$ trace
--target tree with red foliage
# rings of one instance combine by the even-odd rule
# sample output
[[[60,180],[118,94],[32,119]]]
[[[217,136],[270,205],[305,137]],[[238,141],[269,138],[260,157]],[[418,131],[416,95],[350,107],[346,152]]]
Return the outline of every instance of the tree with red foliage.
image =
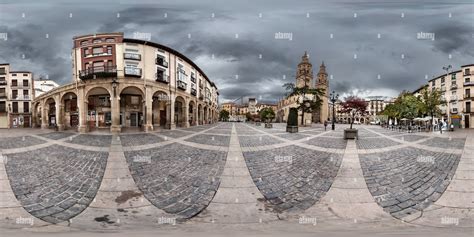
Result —
[[[367,106],[368,103],[363,99],[355,96],[350,96],[346,98],[345,97],[345,101],[341,103],[342,109],[339,111],[342,113],[349,113],[351,117],[350,129],[352,129],[352,125],[353,125],[356,114],[357,115],[363,116],[366,112]]]

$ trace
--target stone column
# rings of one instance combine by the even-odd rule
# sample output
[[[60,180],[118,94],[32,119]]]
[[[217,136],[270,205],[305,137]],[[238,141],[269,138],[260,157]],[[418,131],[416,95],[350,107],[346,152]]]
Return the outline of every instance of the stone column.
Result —
[[[78,132],[82,133],[86,133],[88,130],[87,121],[88,101],[88,97],[87,99],[85,94],[84,96],[84,92],[83,88],[80,88],[78,92],[77,99],[78,106],[79,120]]]
[[[193,124],[191,125],[195,126],[198,125],[198,121],[197,108],[197,102],[195,102],[195,105],[193,107]]]
[[[58,128],[59,132],[60,131],[64,130],[64,124],[62,112],[62,104],[60,99],[60,95],[59,94],[56,100],[56,124]]]
[[[167,101],[167,115],[168,117],[166,123],[166,128],[172,130],[176,129],[176,125],[174,120],[175,112],[175,97],[172,93],[170,96],[170,100]]]
[[[151,88],[146,87],[148,88],[145,88],[146,92],[145,105],[146,109],[145,114],[146,112],[146,117],[145,132],[153,131],[152,111],[153,105],[153,101],[151,89]]]
[[[42,116],[41,117],[41,129],[45,129],[49,127],[48,124],[48,112],[47,114],[48,109],[46,108],[47,106],[45,102],[42,102],[41,111]]]
[[[185,120],[184,123],[184,127],[188,128],[190,127],[189,118],[189,106],[188,102],[185,102],[185,105],[183,105],[184,113]]]
[[[34,128],[38,127],[37,126],[36,121],[37,123],[37,117],[36,104],[32,103],[30,110],[31,108],[31,115],[32,113],[31,120],[31,126]]]
[[[111,111],[112,123],[110,129],[111,133],[119,133],[121,132],[120,119],[120,96],[116,95],[118,96],[114,97],[113,94],[110,98],[111,107]]]

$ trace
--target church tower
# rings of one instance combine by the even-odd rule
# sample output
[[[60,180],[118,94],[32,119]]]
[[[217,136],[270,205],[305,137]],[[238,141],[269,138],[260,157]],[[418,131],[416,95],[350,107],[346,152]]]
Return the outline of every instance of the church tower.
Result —
[[[305,86],[306,85],[310,87],[313,87],[313,76],[312,65],[309,61],[309,57],[306,51],[302,57],[302,60],[298,65],[296,77],[296,87],[300,88]]]
[[[318,72],[317,77],[316,88],[319,88],[324,89],[324,95],[322,98],[322,103],[319,115],[319,122],[323,122],[327,120],[329,116],[329,105],[328,101],[329,95],[329,89],[328,76],[324,62],[323,61]]]

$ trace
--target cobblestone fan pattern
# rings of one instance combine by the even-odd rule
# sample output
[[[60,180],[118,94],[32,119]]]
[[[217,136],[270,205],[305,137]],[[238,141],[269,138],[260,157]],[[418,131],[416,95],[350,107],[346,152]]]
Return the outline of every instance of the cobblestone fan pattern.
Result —
[[[0,149],[7,149],[20,148],[41,144],[46,142],[43,140],[29,136],[22,136],[18,137],[8,137],[0,138]]]
[[[158,134],[169,138],[170,139],[178,138],[192,134],[192,133],[187,132],[178,130],[167,130],[167,131],[156,133]],[[187,129],[185,130],[189,130],[191,129]]]
[[[345,149],[347,144],[347,140],[344,140],[343,138],[339,138],[319,137],[315,137],[317,138],[313,138],[306,141],[304,143],[315,146],[319,147],[328,148],[341,149]]]
[[[342,161],[342,155],[316,151],[294,146],[288,146],[271,150],[251,152],[244,152],[245,160],[253,180],[257,187],[268,201],[271,203],[273,209],[278,212],[285,211],[302,211],[312,206],[328,191],[336,176]]]
[[[236,128],[236,129],[239,135],[243,135],[258,134],[259,132],[251,128],[246,126],[246,125],[238,123],[235,124]],[[249,125],[252,126],[254,125]]]
[[[33,151],[8,155],[8,161],[6,164],[6,169],[11,185],[13,192],[26,211],[38,218],[51,223],[57,223],[68,220],[82,212],[93,200],[98,190],[105,170],[108,154],[105,152],[93,152],[54,145]]]
[[[398,139],[404,141],[411,142],[415,142],[419,140],[427,138],[427,136],[418,135],[414,134],[407,134],[403,135],[395,136],[390,136],[396,139]]]
[[[212,129],[206,132],[207,133],[217,134],[222,135],[226,135],[230,136],[231,132],[231,129],[223,129],[219,128],[216,128]]]
[[[356,140],[357,149],[373,149],[382,148],[399,145],[400,143],[394,141],[387,138],[379,137],[365,138],[359,135],[359,139]]]
[[[464,148],[465,140],[467,139],[463,138],[445,138],[435,137],[435,138],[428,140],[420,144],[429,146],[434,147],[450,149],[462,149]]]
[[[239,139],[241,147],[255,147],[260,146],[276,144],[284,142],[268,135],[263,134],[260,136],[239,136]]]
[[[207,207],[214,196],[220,183],[220,177],[224,168],[227,152],[206,150],[185,146],[174,143],[160,148],[156,148],[134,152],[124,152],[133,177],[137,185],[144,195],[152,204],[168,213],[176,214],[185,218],[190,218],[200,213],[203,209]],[[140,158],[138,163],[136,158]]]
[[[141,145],[158,143],[164,141],[164,139],[160,137],[150,134],[142,133],[144,134],[137,134],[121,135],[120,138],[122,146],[137,146]]]
[[[328,137],[343,138],[343,131],[339,131],[335,130],[337,131],[330,131],[330,132],[323,135],[323,137]]]
[[[298,140],[306,138],[310,137],[309,136],[309,134],[295,133],[285,133],[283,134],[277,134],[276,136],[286,139],[291,140]]]
[[[381,153],[365,154],[359,154],[362,169],[369,190],[379,205],[387,212],[397,218],[402,218],[415,212],[423,210],[436,201],[446,189],[450,181],[454,174],[460,159],[460,155],[444,153],[438,153],[409,147]]]
[[[74,133],[62,132],[50,132],[52,133],[37,134],[40,136],[45,138],[54,140],[58,140],[69,137],[73,135],[74,135]]]
[[[185,140],[187,141],[196,143],[201,144],[211,145],[218,146],[229,146],[230,140],[230,136],[209,135],[204,134],[200,134],[187,139]]]
[[[70,140],[69,139],[65,142],[76,144],[89,146],[104,147],[109,147],[111,143],[111,140],[112,136],[110,135],[96,135],[82,134],[77,136]]]

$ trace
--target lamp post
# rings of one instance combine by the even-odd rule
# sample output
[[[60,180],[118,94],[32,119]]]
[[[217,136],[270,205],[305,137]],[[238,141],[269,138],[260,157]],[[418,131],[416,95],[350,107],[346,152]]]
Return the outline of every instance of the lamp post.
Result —
[[[116,80],[116,78],[113,78],[112,83],[112,85],[114,93],[114,97],[116,97],[116,90],[118,83]]]
[[[444,67],[443,68],[444,71],[445,69],[446,73],[445,85],[447,84],[446,81],[450,80],[449,79],[449,71],[452,67],[453,66],[449,65]],[[449,104],[450,104],[449,100],[448,99],[447,108],[447,121],[449,125],[450,121],[450,115],[451,113]],[[447,92],[447,88],[446,86],[446,90]]]
[[[332,130],[335,130],[335,103],[338,99],[339,95],[334,92],[336,91],[334,91],[330,93],[330,98],[329,98],[332,103],[332,122],[331,126]]]

